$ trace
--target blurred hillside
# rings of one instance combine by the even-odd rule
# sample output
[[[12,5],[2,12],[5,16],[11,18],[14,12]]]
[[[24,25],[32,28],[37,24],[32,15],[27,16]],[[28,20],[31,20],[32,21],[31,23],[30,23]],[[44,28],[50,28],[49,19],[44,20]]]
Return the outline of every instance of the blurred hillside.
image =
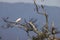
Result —
[[[38,22],[37,22],[39,26],[38,28],[41,28],[45,22],[45,17],[37,14],[38,13],[34,11],[35,6],[34,5],[34,4],[20,3],[6,3],[0,2],[0,17],[10,17],[11,20],[13,21],[17,19],[18,17],[25,18],[28,20],[30,19],[28,18],[34,18],[38,19]],[[17,34],[21,36],[19,36],[21,40],[26,40],[28,38],[26,37],[25,39],[25,36],[28,36],[24,34],[27,34],[23,32],[25,31],[21,32],[23,31],[19,29],[14,28],[12,29],[3,30],[1,27],[0,30],[1,36],[4,38],[1,40],[5,39],[3,40],[16,40],[16,37],[14,37],[18,35]],[[46,8],[47,13],[49,16],[49,23],[51,27],[51,21],[55,20],[54,21],[55,23],[55,27],[59,29],[60,29],[60,7],[58,7],[52,6],[54,7],[50,6],[45,6],[45,10]],[[0,22],[0,27],[3,23],[2,20],[0,20],[1,24]],[[35,34],[30,33],[33,35]],[[16,31],[18,30],[18,32]],[[2,18],[0,18],[0,19],[1,19]],[[22,18],[22,20],[23,20],[23,19]],[[11,36],[12,35],[14,36]],[[59,35],[58,34],[58,36],[59,36]]]

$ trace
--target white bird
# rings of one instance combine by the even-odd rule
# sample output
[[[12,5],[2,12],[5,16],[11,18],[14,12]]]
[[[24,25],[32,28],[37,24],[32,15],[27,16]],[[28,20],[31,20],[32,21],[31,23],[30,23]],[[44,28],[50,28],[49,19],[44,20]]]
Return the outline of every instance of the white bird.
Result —
[[[21,18],[19,18],[15,21],[18,22],[22,21],[21,20]]]
[[[54,20],[51,25],[52,25],[53,28],[55,24],[54,25]]]

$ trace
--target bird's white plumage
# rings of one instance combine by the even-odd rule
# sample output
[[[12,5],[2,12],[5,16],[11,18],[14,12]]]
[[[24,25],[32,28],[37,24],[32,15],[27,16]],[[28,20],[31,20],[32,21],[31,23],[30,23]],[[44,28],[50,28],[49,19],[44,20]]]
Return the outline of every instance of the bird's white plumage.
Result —
[[[19,18],[15,21],[18,22],[22,21],[21,20],[21,18]]]
[[[54,27],[54,20],[52,23],[52,27]]]

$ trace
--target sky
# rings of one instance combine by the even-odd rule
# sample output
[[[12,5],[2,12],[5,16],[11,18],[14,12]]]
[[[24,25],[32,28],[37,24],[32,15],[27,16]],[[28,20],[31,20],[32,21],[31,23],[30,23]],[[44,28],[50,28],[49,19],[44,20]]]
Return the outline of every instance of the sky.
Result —
[[[43,4],[49,6],[53,6],[60,7],[60,0],[44,0],[44,2],[41,2],[41,0],[37,0],[37,4]],[[33,0],[0,0],[0,2],[4,2],[13,3],[21,2],[26,3],[33,3]]]

